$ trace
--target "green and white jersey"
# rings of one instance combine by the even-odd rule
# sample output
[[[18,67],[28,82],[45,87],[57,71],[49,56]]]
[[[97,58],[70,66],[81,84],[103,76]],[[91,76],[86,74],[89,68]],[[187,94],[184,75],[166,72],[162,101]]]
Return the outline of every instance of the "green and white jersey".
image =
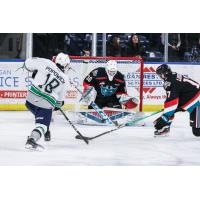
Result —
[[[58,101],[62,101],[64,100],[64,96],[69,85],[69,81],[68,76],[61,71],[56,65],[55,63],[50,60],[42,58],[30,58],[25,61],[25,68],[29,71],[33,72],[33,71],[37,70],[36,76],[35,77],[29,90],[27,97],[27,101],[39,107],[46,108],[48,109],[56,107]]]

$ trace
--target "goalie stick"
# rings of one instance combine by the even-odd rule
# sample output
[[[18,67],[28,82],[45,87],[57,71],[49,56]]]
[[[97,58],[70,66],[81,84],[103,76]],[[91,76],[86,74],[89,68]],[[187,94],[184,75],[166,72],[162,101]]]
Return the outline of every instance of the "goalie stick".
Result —
[[[80,139],[85,140],[83,141],[87,144],[89,144],[89,140],[88,142],[87,138],[85,138],[75,126],[71,121],[66,115],[62,109],[59,109],[65,118],[76,132],[77,134],[78,132],[78,137],[79,135]]]
[[[104,119],[102,120],[108,123],[108,124],[112,124],[116,126],[118,126],[117,122],[116,121],[112,121],[106,114],[102,109],[100,109],[98,105],[93,101],[92,101],[90,105],[91,105],[96,112]],[[83,93],[80,89],[71,82],[70,82],[77,90],[82,96],[81,99],[85,98],[92,90],[92,88],[90,89],[89,90],[85,95]]]
[[[110,133],[120,129],[124,127],[133,125],[138,122],[150,117],[155,115],[163,111],[165,109],[161,109],[163,110],[160,110],[150,114],[150,115],[134,120],[121,125],[114,129],[112,129],[108,131],[102,133],[92,137],[88,137],[84,136],[83,137],[88,140],[92,140],[99,137]],[[78,135],[74,137],[77,139],[83,139]]]
[[[79,92],[80,94],[81,92],[81,96],[82,95],[80,100],[78,101],[80,102],[90,94],[93,89],[91,86],[84,95],[78,88],[76,88]]]

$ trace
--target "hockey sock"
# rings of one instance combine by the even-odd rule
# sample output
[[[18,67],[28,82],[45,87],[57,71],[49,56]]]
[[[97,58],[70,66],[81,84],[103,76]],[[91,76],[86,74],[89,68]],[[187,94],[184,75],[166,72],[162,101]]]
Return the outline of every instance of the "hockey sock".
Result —
[[[34,129],[31,133],[30,139],[31,138],[33,138],[36,142],[40,139],[42,135],[40,131],[38,129]]]

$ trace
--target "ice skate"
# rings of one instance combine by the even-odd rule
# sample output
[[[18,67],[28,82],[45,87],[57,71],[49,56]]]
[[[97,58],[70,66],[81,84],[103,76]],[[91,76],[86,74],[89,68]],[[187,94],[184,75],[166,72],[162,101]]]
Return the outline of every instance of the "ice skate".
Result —
[[[154,133],[154,137],[168,137],[169,136],[170,128],[171,127],[168,127],[160,130],[156,130]]]
[[[51,134],[49,130],[47,130],[47,131],[44,135],[44,140],[46,141],[50,141],[51,139]]]
[[[45,148],[41,145],[37,144],[33,138],[29,138],[29,136],[25,145],[26,150],[27,149],[34,150],[42,150]]]

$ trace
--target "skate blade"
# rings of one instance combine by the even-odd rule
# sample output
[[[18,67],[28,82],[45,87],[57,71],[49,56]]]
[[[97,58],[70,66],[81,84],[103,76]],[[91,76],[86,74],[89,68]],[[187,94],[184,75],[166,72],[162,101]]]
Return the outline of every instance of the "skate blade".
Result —
[[[169,136],[169,134],[165,134],[161,135],[154,135],[154,138],[164,138]]]
[[[39,151],[40,152],[44,151],[44,147],[41,145],[36,146],[38,147],[33,148],[32,145],[27,144],[26,146],[25,144],[25,149],[27,149],[31,151]]]

